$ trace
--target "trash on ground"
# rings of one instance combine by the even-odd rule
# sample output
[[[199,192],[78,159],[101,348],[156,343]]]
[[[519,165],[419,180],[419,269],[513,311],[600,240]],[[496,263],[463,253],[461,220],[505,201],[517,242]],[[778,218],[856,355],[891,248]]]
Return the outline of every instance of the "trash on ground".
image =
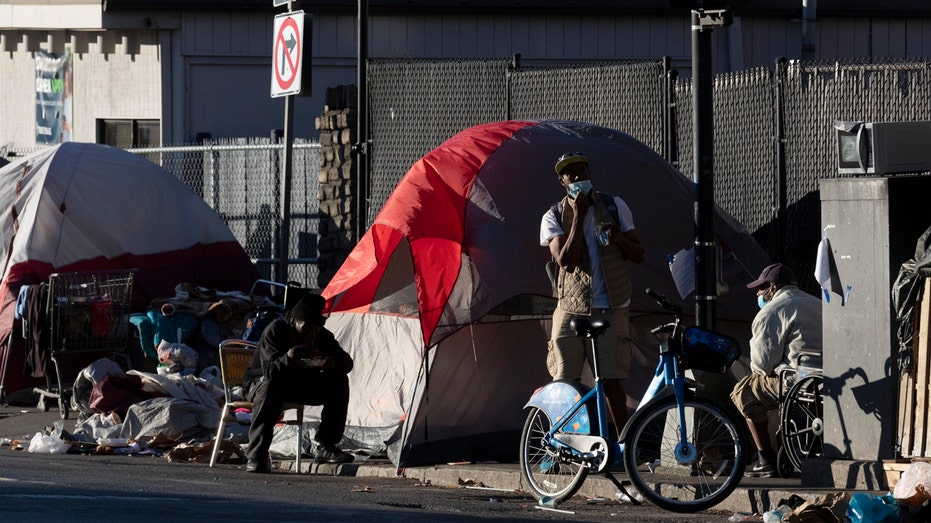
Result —
[[[837,493],[825,494],[815,496],[798,506],[793,513],[783,519],[788,523],[817,522],[838,523],[844,521],[846,517],[846,512],[851,494],[844,492]]]
[[[895,523],[899,522],[901,518],[899,502],[890,494],[880,495],[879,496],[868,493],[857,493],[852,494],[848,505],[846,515],[852,523]]]
[[[535,505],[535,508],[541,510],[554,512],[566,514],[576,514],[574,513],[576,512],[567,510],[548,507],[537,505]]]
[[[66,454],[72,445],[60,439],[53,436],[47,435],[37,432],[30,440],[28,451],[30,453],[59,454]]]
[[[513,489],[509,489],[499,488],[480,486],[475,486],[469,485],[464,487],[464,488],[468,489],[485,490],[505,492],[511,493],[516,491]]]
[[[903,471],[901,476],[895,486],[893,491],[893,495],[896,500],[912,508],[922,504],[926,500],[931,499],[931,463],[921,461],[912,463]]]

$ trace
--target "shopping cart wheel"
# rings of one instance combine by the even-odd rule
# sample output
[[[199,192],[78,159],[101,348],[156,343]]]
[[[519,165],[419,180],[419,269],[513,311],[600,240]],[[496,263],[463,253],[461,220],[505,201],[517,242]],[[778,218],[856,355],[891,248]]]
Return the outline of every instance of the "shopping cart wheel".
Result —
[[[41,396],[39,401],[38,404],[38,408],[41,408],[44,412],[48,412],[50,408],[50,405],[45,401],[45,397]]]

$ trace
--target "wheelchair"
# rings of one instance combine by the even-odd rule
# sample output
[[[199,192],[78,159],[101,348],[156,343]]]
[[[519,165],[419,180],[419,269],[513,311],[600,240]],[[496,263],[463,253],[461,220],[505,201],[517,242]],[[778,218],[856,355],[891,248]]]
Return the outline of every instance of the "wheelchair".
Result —
[[[819,457],[823,454],[823,376],[820,368],[806,367],[805,363],[808,358],[803,356],[797,369],[790,368],[780,371],[779,416],[779,426],[777,430],[777,439],[779,443],[776,466],[779,477],[788,478],[796,471],[800,471],[802,462],[808,458]]]

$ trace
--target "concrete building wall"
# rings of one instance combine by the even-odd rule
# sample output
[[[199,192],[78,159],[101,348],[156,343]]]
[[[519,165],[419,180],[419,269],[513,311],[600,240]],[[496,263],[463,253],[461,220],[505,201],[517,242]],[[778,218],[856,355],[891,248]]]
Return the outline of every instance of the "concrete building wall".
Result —
[[[72,134],[75,141],[96,142],[96,123],[98,119],[161,119],[161,86],[160,55],[157,43],[157,32],[151,31],[76,32],[65,43],[63,32],[34,32],[26,33],[29,37],[16,40],[8,39],[0,63],[0,133],[0,145],[13,142],[19,147],[35,147],[36,100],[35,83],[35,50],[63,53],[67,49],[72,50],[73,100]],[[56,49],[56,41],[60,42],[60,48]],[[49,34],[58,36],[49,39]]]
[[[98,118],[160,119],[164,144],[190,143],[201,132],[215,137],[263,137],[284,126],[284,99],[270,97],[273,10],[210,11],[100,12],[100,5],[89,4],[71,16],[0,16],[0,130],[0,145],[12,141],[19,146],[34,146],[33,51],[40,49],[59,53],[68,44],[74,49],[74,140],[94,141]],[[520,53],[522,65],[554,65],[603,61],[657,59],[667,55],[684,78],[691,73],[691,22],[683,12],[627,13],[622,11],[540,14],[539,10],[430,12],[421,9],[407,12],[396,9],[369,14],[369,58],[429,60],[489,58],[502,60]],[[820,12],[814,32],[815,59],[832,60],[854,57],[931,57],[931,15],[921,14],[912,17],[859,14],[845,16]],[[349,9],[314,13],[310,38],[312,62],[311,95],[295,99],[295,137],[315,138],[314,119],[324,112],[326,88],[356,83],[356,13]],[[802,24],[796,11],[751,13],[736,18],[732,26],[713,31],[714,69],[719,72],[771,65],[779,57],[801,59]],[[81,23],[69,29],[64,17]],[[36,10],[57,8],[44,4]]]

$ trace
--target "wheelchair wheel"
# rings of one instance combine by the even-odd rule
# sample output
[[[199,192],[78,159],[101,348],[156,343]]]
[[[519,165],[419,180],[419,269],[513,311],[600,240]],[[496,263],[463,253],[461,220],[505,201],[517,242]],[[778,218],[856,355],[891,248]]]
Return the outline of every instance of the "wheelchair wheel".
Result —
[[[794,468],[800,470],[801,464],[805,459],[821,456],[823,447],[823,413],[822,404],[823,382],[822,375],[809,375],[797,381],[791,388],[785,398],[782,406],[780,430],[782,446],[785,450],[788,458]]]

